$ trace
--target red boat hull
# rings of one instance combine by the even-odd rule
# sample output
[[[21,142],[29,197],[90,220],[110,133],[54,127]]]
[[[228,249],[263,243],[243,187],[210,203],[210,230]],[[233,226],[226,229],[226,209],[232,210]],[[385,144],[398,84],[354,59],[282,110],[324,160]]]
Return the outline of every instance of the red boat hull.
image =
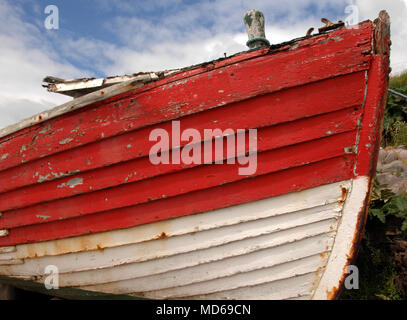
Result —
[[[380,39],[380,23],[364,22],[354,29],[344,28],[270,48],[252,51],[191,68],[140,87],[94,102],[53,118],[46,115],[37,123],[2,137],[0,141],[0,180],[8,183],[0,184],[0,229],[4,231],[0,244],[4,248],[32,244],[51,243],[55,241],[137,227],[246,204],[345,181],[351,181],[366,177],[367,185],[363,195],[363,207],[354,213],[357,224],[353,226],[352,246],[349,250],[346,265],[351,263],[363,230],[369,193],[375,172],[386,93],[389,67],[387,38]],[[172,143],[168,150],[170,157],[187,146],[189,141],[182,141],[173,132],[173,121],[179,121],[181,130],[192,128],[203,137],[207,129],[257,130],[257,169],[251,176],[239,175],[240,163],[228,164],[226,150],[216,160],[225,160],[223,164],[175,163],[154,165],[150,158],[152,148],[158,143],[149,138],[154,129],[166,130]],[[107,244],[84,243],[82,248],[57,248],[55,255],[106,248]],[[343,269],[340,274],[341,280],[326,290],[326,299],[335,297],[345,274]],[[155,230],[155,238],[161,240],[171,237],[171,230]],[[46,252],[32,250],[24,258],[47,256]],[[342,205],[348,195],[346,187],[342,193]],[[379,52],[377,48],[387,48],[387,52]],[[249,152],[247,145],[242,155]],[[106,93],[102,90],[97,93],[102,96]],[[203,138],[200,143],[204,151]]]

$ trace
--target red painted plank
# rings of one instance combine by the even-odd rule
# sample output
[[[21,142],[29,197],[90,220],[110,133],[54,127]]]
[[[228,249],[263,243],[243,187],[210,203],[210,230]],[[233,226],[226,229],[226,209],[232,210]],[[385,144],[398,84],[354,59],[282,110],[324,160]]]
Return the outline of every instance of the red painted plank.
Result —
[[[371,177],[375,176],[383,122],[387,94],[389,66],[388,56],[378,55],[373,60],[371,68],[368,74],[368,89],[366,99],[365,107],[360,134],[360,139],[358,147],[358,158],[355,170],[355,174],[361,176],[367,176]]]
[[[195,168],[134,183],[87,194],[37,205],[22,209],[5,212],[0,220],[0,229],[7,229],[21,226],[60,220],[88,214],[130,206],[164,198],[173,197],[182,194],[205,189],[247,178],[238,174],[238,169],[242,165],[237,164],[209,165],[200,166]],[[261,153],[257,157],[257,170],[253,176],[262,175],[306,164],[324,160],[346,154],[344,150],[356,143],[356,130],[330,137]]]
[[[188,78],[154,87],[150,90],[143,88],[131,92],[115,99],[109,99],[104,103],[95,103],[81,110],[44,123],[41,130],[28,131],[28,134],[16,135],[13,139],[0,143],[0,171],[31,160],[99,140],[104,136],[105,138],[171,119],[199,112],[237,101],[303,84],[367,69],[371,56],[363,53],[369,52],[372,29],[371,23],[361,25],[357,30],[340,30],[313,38],[301,41],[296,49],[284,51],[247,60],[220,68],[215,68],[205,73],[199,73]]]
[[[69,177],[38,184],[6,193],[0,194],[1,211],[19,208],[47,201],[64,198],[74,195],[91,192],[123,184],[139,181],[159,175],[175,172],[195,165],[172,164],[160,166],[152,165],[148,157],[143,157],[123,163],[82,173]],[[286,123],[258,130],[258,151],[260,152],[312,140],[345,132],[356,129],[357,122],[360,118],[360,110],[349,108],[319,116]],[[73,187],[68,182],[81,182]]]
[[[203,135],[204,129],[213,129],[217,128],[223,130],[230,128],[235,129],[258,128],[330,112],[352,106],[358,106],[362,105],[365,89],[365,78],[364,71],[339,78],[332,79],[255,98],[197,114],[181,118],[182,129],[189,128],[195,128]],[[86,171],[137,158],[148,155],[150,149],[156,143],[148,141],[149,133],[156,128],[162,128],[171,133],[171,121],[154,126],[146,128],[77,148],[15,167],[6,171],[0,172],[0,181],[8,181],[7,184],[0,185],[0,193],[8,191],[44,181],[48,181],[61,177],[71,176],[77,172],[82,174]],[[321,92],[324,92],[325,98],[321,99]],[[4,207],[0,197],[0,208]]]
[[[191,193],[176,197],[154,201],[132,207],[123,208],[93,215],[12,229],[7,237],[0,238],[0,246],[7,246],[25,243],[45,241],[130,227],[216,209],[271,197],[348,179],[352,176],[352,172],[355,156],[347,155],[313,164],[241,181],[220,186],[202,191]],[[157,237],[162,233],[158,232]]]

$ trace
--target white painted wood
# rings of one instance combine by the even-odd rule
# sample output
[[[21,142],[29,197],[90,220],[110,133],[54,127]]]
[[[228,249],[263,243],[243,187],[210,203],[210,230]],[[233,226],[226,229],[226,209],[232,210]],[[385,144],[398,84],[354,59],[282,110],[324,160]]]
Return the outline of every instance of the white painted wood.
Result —
[[[131,265],[132,269],[130,274],[134,279],[129,278],[119,282],[103,285],[105,289],[111,288],[115,290],[119,287],[128,292],[137,288],[144,291],[161,289],[189,284],[199,281],[209,280],[232,275],[236,273],[245,272],[271,266],[293,260],[298,259],[295,254],[299,254],[302,257],[325,252],[326,245],[330,245],[333,236],[327,233],[317,234],[323,232],[329,232],[329,226],[324,230],[315,230],[316,235],[312,234],[306,238],[296,237],[296,229],[239,242],[224,246],[216,247],[200,252],[195,252],[185,255],[175,256],[161,261],[155,260],[148,263]],[[94,279],[96,284],[104,279],[106,270],[99,270],[100,279]],[[297,243],[301,243],[304,248],[299,251]],[[320,240],[323,245],[314,243]],[[101,289],[99,285],[95,290]],[[149,266],[152,272],[148,272]],[[64,275],[61,282],[64,283]],[[86,288],[91,290],[92,286]],[[286,238],[292,242],[287,242]],[[209,255],[213,253],[213,258]]]
[[[66,82],[52,84],[48,89],[49,91],[56,92],[62,92],[81,89],[86,89],[91,88],[100,87],[103,85],[104,79],[102,78],[98,78],[96,79],[91,79],[84,81],[64,81]],[[50,87],[52,87],[52,90],[49,90]]]
[[[286,299],[310,297],[314,292],[327,265],[342,213],[342,187],[350,188],[352,182],[346,181],[268,199],[208,212],[135,227],[128,229],[35,244],[16,246],[14,252],[7,250],[0,254],[0,274],[44,283],[44,272],[46,265],[56,265],[59,270],[59,285],[106,293],[136,295],[155,299],[192,298],[215,299],[222,297],[237,299]],[[163,231],[169,236],[165,239],[157,239]],[[23,261],[23,264],[13,265],[14,261]],[[96,251],[97,245],[106,249]]]
[[[4,229],[0,229],[0,237],[4,237],[8,235],[9,231],[8,233],[8,230]]]
[[[0,254],[3,253],[7,253],[16,252],[16,247],[14,246],[10,246],[6,247],[0,247]]]
[[[191,295],[206,294],[269,282],[289,278],[301,273],[313,272],[321,268],[326,259],[325,247],[333,242],[332,236],[326,234],[299,241],[298,245],[293,243],[236,257],[181,270],[157,276],[125,281],[104,285],[103,289],[113,293],[118,291],[122,293],[132,293],[136,289],[143,292],[144,297],[156,299],[179,298]],[[84,288],[93,291],[99,291],[103,286],[89,286]]]
[[[12,265],[23,264],[24,262],[24,260],[20,259],[3,260],[2,260],[0,258],[0,266],[8,265]]]
[[[99,247],[108,248],[143,242],[156,239],[163,231],[168,235],[168,240],[172,237],[241,223],[284,214],[337,203],[341,198],[341,185],[349,188],[350,182],[346,181],[318,187],[267,199],[212,211],[180,218],[124,229],[70,238],[16,246],[16,252],[0,254],[0,259],[24,259],[38,257],[58,255],[77,252],[94,251]]]
[[[263,284],[292,278],[298,275],[306,274],[320,270],[321,260],[320,256],[318,255],[278,265],[275,267],[258,269],[258,270],[238,274],[228,277],[205,282],[198,282],[191,285],[175,287],[168,289],[157,291],[144,292],[142,296],[152,299],[173,299],[196,295],[210,294]]]
[[[62,255],[57,258],[60,266],[60,273],[67,273],[75,271],[91,270],[151,260],[173,255],[204,249],[232,242],[301,226],[320,221],[327,223],[334,229],[335,219],[340,215],[340,206],[335,203],[321,207],[317,207],[283,215],[214,229],[183,235],[166,239],[158,239],[101,250],[71,254]],[[14,271],[21,275],[41,275],[46,265],[55,264],[55,257],[48,257],[27,259],[24,265]],[[299,236],[307,236],[307,228],[298,229]],[[314,232],[311,226],[308,232]],[[0,274],[4,271],[0,265]]]
[[[291,297],[283,299],[281,300],[309,300],[311,299],[311,295],[296,295],[295,297]]]
[[[316,300],[324,300],[329,298],[329,293],[338,289],[338,285],[348,263],[347,258],[354,248],[355,237],[357,232],[356,228],[358,215],[363,210],[363,206],[369,189],[369,178],[364,176],[363,176],[353,180],[352,189],[344,206],[342,217],[338,228],[337,235],[328,263],[326,270],[320,281],[313,297]]]
[[[280,300],[299,295],[308,295],[312,290],[315,280],[319,276],[315,273],[304,274],[299,276],[254,286],[247,287],[205,295],[201,295],[185,297],[185,299],[197,299],[226,300],[230,299],[243,300]]]
[[[95,88],[95,92],[97,87],[108,86],[120,83],[131,80],[141,82],[145,82],[159,79],[159,74],[163,77],[173,74],[180,71],[180,69],[175,69],[171,70],[168,70],[164,72],[154,72],[146,73],[135,75],[129,75],[117,76],[105,78],[89,78],[66,80],[62,80],[48,85],[48,91],[53,92],[59,93],[63,93],[67,91],[79,91],[83,89]]]
[[[51,109],[47,110],[14,124],[1,129],[0,130],[0,138],[4,137],[20,130],[56,117],[81,108],[94,102],[100,101],[127,91],[138,88],[144,85],[144,82],[136,82],[133,80],[129,80],[112,86],[107,88],[104,88],[80,97]]]

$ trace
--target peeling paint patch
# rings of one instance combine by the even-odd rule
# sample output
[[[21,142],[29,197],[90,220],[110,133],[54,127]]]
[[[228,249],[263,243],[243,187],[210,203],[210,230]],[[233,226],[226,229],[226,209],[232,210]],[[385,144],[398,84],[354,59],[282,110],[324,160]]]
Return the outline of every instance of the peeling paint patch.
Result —
[[[50,218],[50,216],[42,215],[36,215],[37,218],[42,219],[45,221],[45,220]]]
[[[347,154],[356,154],[357,151],[356,146],[350,146],[352,147],[348,147],[344,148],[344,152]]]
[[[57,188],[67,187],[67,186],[72,189],[79,185],[83,184],[83,178],[74,178],[65,183],[63,183],[57,186]]]
[[[44,175],[38,175],[38,179],[37,182],[40,183],[44,182],[44,181],[48,180],[48,178],[52,175],[50,174],[45,174],[47,175],[42,176]],[[37,171],[36,175],[38,173]]]
[[[39,175],[39,174],[37,171],[34,176],[38,176],[38,178],[37,182],[40,183],[51,179],[48,179],[53,176],[54,178],[58,178],[75,174],[80,172],[80,169],[78,169],[71,172],[69,172],[63,173],[65,172],[56,173],[52,172],[48,174],[44,175]]]
[[[50,130],[51,126],[49,123],[39,131],[39,133],[44,134],[49,130]]]
[[[68,138],[64,139],[60,141],[59,142],[60,145],[63,145],[68,143],[74,140],[72,139],[74,138]]]
[[[127,183],[130,178],[137,175],[137,172],[132,172],[134,173],[130,173],[125,179],[125,183]]]
[[[1,157],[1,160],[5,160],[9,155],[7,152],[5,155],[4,153]]]
[[[188,79],[183,79],[185,80],[176,81],[178,82],[168,84],[167,87],[168,88],[170,88],[174,86],[174,85],[176,86],[180,85],[185,84],[188,82]],[[164,86],[163,89],[164,91]]]
[[[20,154],[24,152],[25,150],[26,152],[26,147],[27,146],[23,145],[22,146],[20,149]]]
[[[176,85],[186,84],[188,81],[188,79],[186,79],[176,82]]]
[[[289,50],[292,51],[290,50],[295,50],[299,47],[299,43],[295,43],[295,44],[291,46]]]

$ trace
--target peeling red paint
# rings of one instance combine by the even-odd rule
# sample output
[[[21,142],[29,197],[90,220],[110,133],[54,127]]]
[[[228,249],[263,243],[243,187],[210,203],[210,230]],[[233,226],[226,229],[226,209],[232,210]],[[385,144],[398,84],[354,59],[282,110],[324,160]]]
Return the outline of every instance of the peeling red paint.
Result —
[[[221,208],[349,179],[353,176],[354,165],[362,174],[365,151],[360,146],[376,145],[371,141],[359,143],[359,153],[345,151],[356,144],[359,120],[365,121],[370,113],[362,108],[364,95],[365,75],[375,57],[370,53],[373,28],[371,22],[365,22],[357,30],[344,28],[277,47],[245,53],[231,58],[205,64],[136,89],[130,86],[128,92],[100,101],[0,139],[0,154],[10,154],[0,160],[0,180],[9,182],[0,186],[0,208],[4,213],[0,223],[0,228],[10,227],[10,236],[0,239],[0,246],[50,240],[130,227]],[[172,119],[180,119],[183,126],[201,131],[210,128],[257,128],[259,135],[258,173],[249,179],[238,175],[235,165],[212,166],[178,165],[154,166],[149,163],[148,155],[152,143],[148,140],[149,132],[155,128],[170,129]],[[83,183],[71,188],[60,187],[77,178],[83,178]],[[38,221],[37,214],[51,216],[45,221]],[[346,200],[347,190],[342,190],[342,202]],[[163,239],[167,236],[163,231],[158,237]],[[373,155],[369,150],[366,160]],[[362,124],[362,137],[366,133]]]
[[[369,190],[364,201],[362,208],[357,214],[358,219],[350,251],[347,255],[347,262],[342,271],[342,276],[338,286],[326,292],[329,299],[335,299],[339,298],[343,290],[347,267],[355,262],[366,224],[371,195],[373,188],[377,162],[380,146],[381,134],[383,126],[384,114],[387,98],[387,92],[389,76],[390,32],[390,24],[388,14],[383,10],[375,21],[374,38],[374,54],[371,68],[368,74],[367,93],[365,105],[365,112],[362,120],[359,147],[357,160],[355,166],[355,176],[369,176]]]
[[[369,44],[364,40],[369,38],[372,28],[370,22],[360,25],[358,33],[362,35],[355,37],[356,30],[338,30],[328,34],[310,38],[298,42],[299,46],[297,50],[286,52],[284,47],[267,50],[259,50],[240,55],[214,63],[215,69],[213,73],[214,79],[223,85],[228,85],[223,90],[239,95],[237,96],[225,97],[217,92],[219,85],[213,83],[213,93],[206,84],[207,68],[203,65],[186,73],[174,75],[164,79],[91,105],[87,107],[23,130],[10,136],[0,139],[0,153],[5,149],[10,150],[11,158],[6,161],[0,161],[0,171],[19,164],[18,158],[12,148],[17,145],[28,144],[31,140],[32,135],[43,129],[47,124],[52,128],[63,128],[53,139],[43,134],[38,134],[37,148],[27,150],[27,160],[37,159],[39,153],[49,155],[69,149],[74,146],[57,146],[54,142],[67,138],[73,138],[70,132],[80,123],[80,131],[87,131],[81,140],[77,142],[77,146],[97,141],[100,136],[100,125],[94,120],[99,117],[123,120],[111,125],[106,137],[117,135],[127,131],[128,124],[133,130],[162,121],[163,117],[155,112],[154,107],[167,105],[179,89],[174,87],[166,95],[162,95],[161,87],[167,83],[175,82],[187,77],[194,81],[189,82],[191,95],[186,94],[183,99],[190,102],[188,107],[181,111],[185,114],[190,114],[200,110],[196,108],[196,100],[198,105],[205,100],[205,110],[212,108],[224,100],[228,103],[273,91],[287,88],[296,84],[303,84],[310,80],[309,73],[314,73],[313,82],[331,76],[336,76],[367,69],[369,65],[370,56],[358,56],[369,48]],[[129,102],[137,94],[137,108],[133,110],[134,120],[124,121],[123,113],[128,112]],[[318,46],[322,40],[332,38],[338,36],[346,38],[339,43],[331,42],[324,46]],[[249,71],[257,73],[257,77],[243,83],[241,79],[245,79],[248,66],[254,69]],[[344,47],[350,51],[332,56],[332,52],[341,51]],[[266,78],[273,74],[279,75],[271,78],[266,82],[261,78],[263,73]],[[322,61],[309,58],[310,54],[318,58],[325,57]],[[122,102],[119,110],[115,110],[114,104]],[[172,110],[168,110],[167,119],[171,119]],[[192,99],[195,93],[200,93],[197,100]],[[334,69],[327,69],[325,65],[330,65]],[[250,89],[244,86],[252,86],[255,90]],[[152,90],[148,94],[144,94],[147,90]],[[225,72],[219,73],[220,67]],[[286,69],[291,65],[293,70]],[[306,63],[298,63],[303,59]],[[289,63],[296,60],[297,64]],[[267,55],[267,51],[273,54]]]

